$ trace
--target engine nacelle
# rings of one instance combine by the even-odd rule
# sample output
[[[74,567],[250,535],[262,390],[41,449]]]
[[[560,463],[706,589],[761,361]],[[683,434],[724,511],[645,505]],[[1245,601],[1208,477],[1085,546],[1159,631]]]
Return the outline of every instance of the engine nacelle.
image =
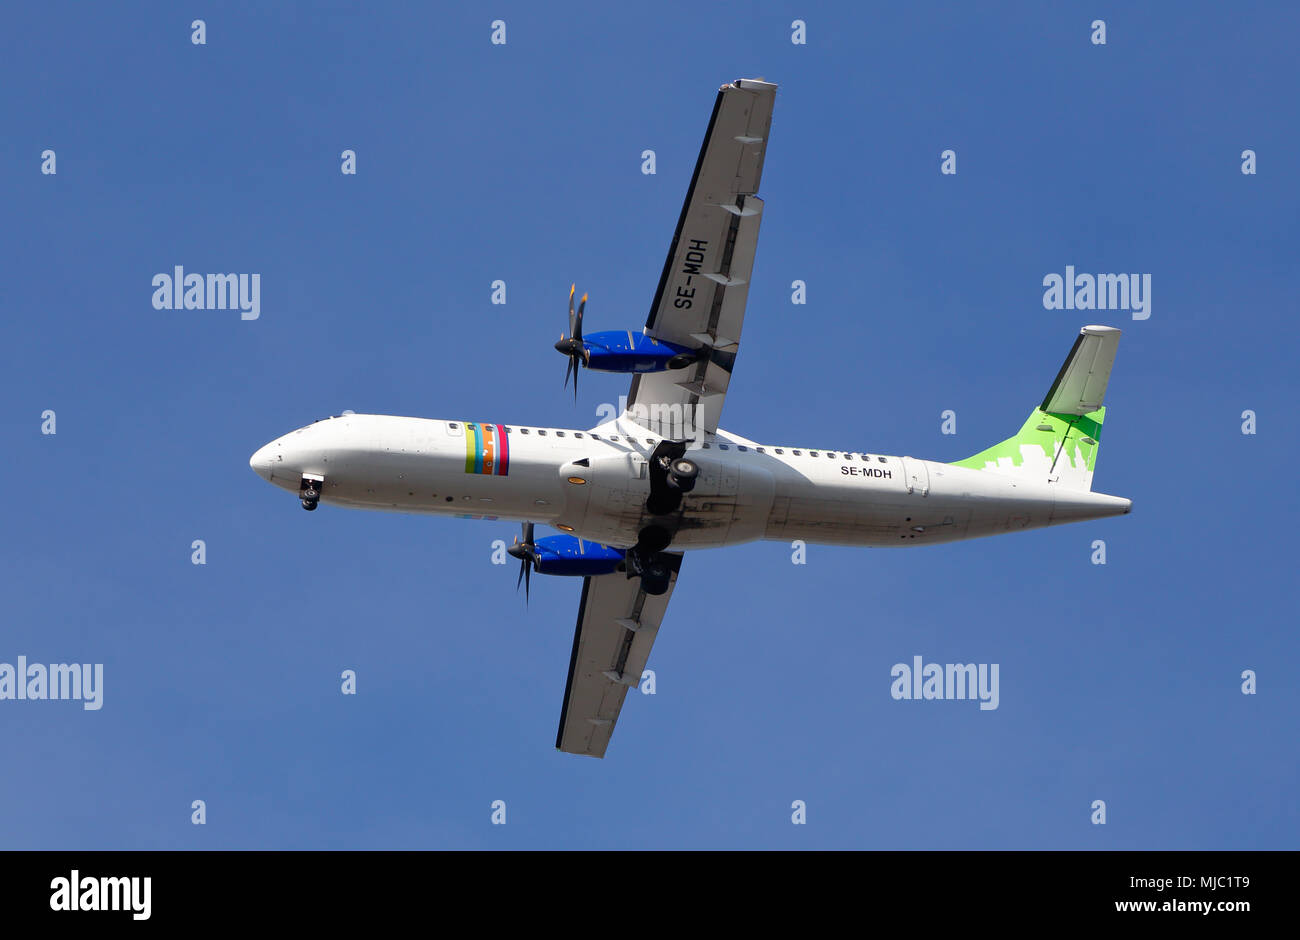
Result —
[[[582,337],[584,363],[590,370],[620,373],[646,373],[683,368],[698,360],[698,351],[651,337],[642,332],[622,331],[602,331]]]
[[[624,551],[568,535],[556,535],[535,540],[535,550],[534,569],[540,574],[566,576],[598,576],[614,572],[624,563],[625,555]]]

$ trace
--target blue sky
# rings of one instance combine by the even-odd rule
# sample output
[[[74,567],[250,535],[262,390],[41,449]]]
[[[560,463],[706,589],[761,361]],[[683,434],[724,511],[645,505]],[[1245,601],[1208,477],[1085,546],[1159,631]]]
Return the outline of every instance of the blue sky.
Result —
[[[1294,848],[1297,844],[1295,558],[1295,387],[1297,231],[1296,10],[1280,4],[906,4],[655,4],[636,9],[501,3],[492,8],[205,3],[199,6],[30,4],[9,10],[0,64],[0,181],[5,525],[0,661],[104,663],[104,708],[92,713],[71,702],[0,702],[0,846],[22,848]],[[606,761],[553,750],[580,583],[537,577],[528,609],[490,550],[514,525],[301,508],[248,469],[249,453],[288,430],[342,410],[587,428],[628,382],[591,373],[575,406],[555,351],[570,282],[589,292],[588,329],[640,327],[646,316],[718,84],[755,75],[780,83],[762,189],[767,208],[724,427],[761,441],[957,460],[1013,433],[1047,388],[1082,323],[1123,327],[1095,489],[1135,500],[1131,516],[948,546],[899,551],[811,547],[801,567],[781,542],[689,554],[651,658],[658,693],[630,695]],[[889,668],[918,654],[930,662],[1000,663],[1001,706],[892,700]],[[1065,269],[1152,274],[1152,317],[1043,309],[1042,277]],[[262,315],[152,309],[150,278],[173,268],[260,273]],[[340,695],[341,670],[357,670],[358,695]],[[1107,45],[1088,41],[1094,18],[1107,20]],[[342,150],[357,151],[357,175],[339,173]],[[1258,671],[1258,695],[1240,693],[1244,669]],[[202,16],[208,44],[190,43],[190,20]],[[807,21],[807,45],[790,43],[792,19]],[[507,44],[488,42],[494,18],[507,21]],[[952,148],[959,172],[940,175],[940,151]],[[206,800],[207,825],[190,824],[192,800]],[[790,304],[792,280],[807,282],[807,305]],[[1107,565],[1090,564],[1093,539],[1106,540]],[[1258,434],[1240,433],[1243,410],[1258,412]],[[943,410],[957,412],[957,435],[939,433]],[[792,801],[806,801],[808,825],[791,825]],[[39,173],[44,149],[56,150],[57,175]],[[490,304],[492,280],[507,282],[507,304]],[[192,540],[206,541],[207,565],[191,565]],[[642,150],[656,150],[657,174],[640,173]],[[507,825],[490,824],[492,801],[506,801]],[[1240,173],[1245,148],[1257,151],[1258,174]],[[1108,804],[1104,827],[1088,821],[1096,799]],[[57,435],[40,433],[45,409],[57,412]]]

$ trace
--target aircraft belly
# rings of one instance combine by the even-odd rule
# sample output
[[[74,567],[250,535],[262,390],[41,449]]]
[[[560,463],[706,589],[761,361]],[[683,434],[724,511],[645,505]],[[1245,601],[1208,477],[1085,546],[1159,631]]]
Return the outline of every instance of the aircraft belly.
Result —
[[[764,537],[775,494],[775,482],[772,474],[761,467],[752,465],[747,457],[740,460],[713,460],[703,456],[702,452],[690,452],[689,456],[699,463],[701,470],[695,487],[684,499],[680,523],[672,543],[673,549],[717,547],[757,540]]]
[[[676,526],[669,548],[675,550],[724,546],[764,538],[775,489],[772,475],[762,468],[739,466],[734,462],[711,459],[696,450],[688,454],[701,468],[693,489],[683,497],[680,511],[671,516]],[[590,490],[580,524],[573,523],[582,537],[607,544],[625,547],[636,544],[640,531],[654,519],[644,509],[650,490],[643,457],[634,454],[630,463],[622,463],[623,457],[592,462],[587,476]]]

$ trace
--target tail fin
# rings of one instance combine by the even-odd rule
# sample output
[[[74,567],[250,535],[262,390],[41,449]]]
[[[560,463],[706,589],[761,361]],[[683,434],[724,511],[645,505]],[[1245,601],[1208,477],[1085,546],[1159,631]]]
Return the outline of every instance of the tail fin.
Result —
[[[1034,410],[1016,435],[953,465],[1013,475],[1084,491],[1090,490],[1106,408],[1102,406],[1121,331],[1107,326],[1085,326],[1041,405]]]

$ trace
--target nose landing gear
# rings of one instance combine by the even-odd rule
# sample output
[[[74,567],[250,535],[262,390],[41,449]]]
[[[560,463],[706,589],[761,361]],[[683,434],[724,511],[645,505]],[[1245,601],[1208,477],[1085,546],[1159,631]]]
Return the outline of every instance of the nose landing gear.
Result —
[[[303,509],[307,511],[314,511],[317,507],[323,487],[324,477],[319,475],[311,474],[303,474],[301,480],[299,494]]]

